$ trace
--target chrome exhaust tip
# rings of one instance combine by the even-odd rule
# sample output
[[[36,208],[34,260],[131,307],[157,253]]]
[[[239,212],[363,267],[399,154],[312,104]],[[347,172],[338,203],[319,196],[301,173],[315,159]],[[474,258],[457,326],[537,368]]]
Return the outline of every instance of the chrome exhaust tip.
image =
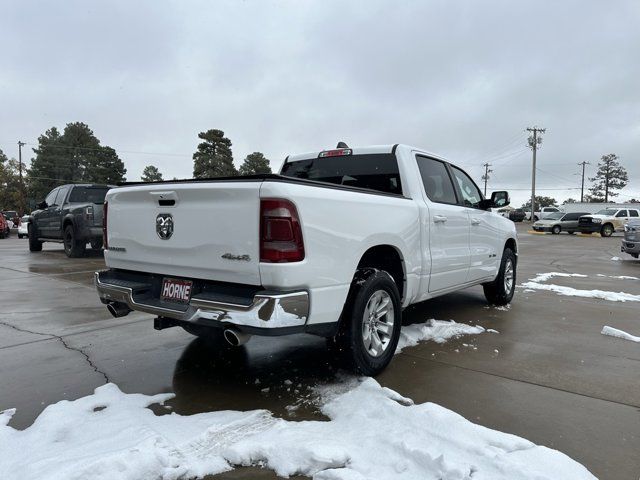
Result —
[[[250,334],[243,333],[234,329],[226,329],[224,332],[224,338],[230,345],[235,346],[240,346],[244,344],[251,338]]]
[[[113,317],[117,318],[125,316],[129,314],[131,310],[126,304],[118,302],[111,302],[106,305],[108,310],[112,315]]]

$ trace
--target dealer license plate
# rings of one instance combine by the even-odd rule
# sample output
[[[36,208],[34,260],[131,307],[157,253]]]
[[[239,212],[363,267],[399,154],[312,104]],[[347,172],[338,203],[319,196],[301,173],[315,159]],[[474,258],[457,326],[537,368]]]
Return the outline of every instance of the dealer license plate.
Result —
[[[164,278],[163,281],[161,293],[161,300],[178,303],[188,303],[191,297],[193,281],[187,280],[168,278]]]

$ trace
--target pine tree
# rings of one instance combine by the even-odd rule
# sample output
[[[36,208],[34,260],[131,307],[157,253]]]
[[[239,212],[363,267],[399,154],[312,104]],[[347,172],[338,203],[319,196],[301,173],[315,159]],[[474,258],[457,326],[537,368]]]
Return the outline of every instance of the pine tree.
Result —
[[[198,136],[203,142],[198,145],[197,150],[193,155],[194,165],[194,170],[193,174],[194,178],[203,178],[227,176],[234,176],[238,174],[233,162],[233,158],[231,148],[232,143],[228,138],[224,137],[224,132],[216,129],[212,129],[205,132],[201,132]]]
[[[271,174],[272,172],[269,161],[261,152],[255,152],[248,155],[239,169],[239,175]]]
[[[149,165],[144,168],[141,178],[142,182],[147,182],[162,181],[163,177],[161,173],[158,168],[152,165]]]
[[[38,147],[33,149],[36,156],[31,159],[31,166],[27,176],[29,187],[29,195],[33,201],[41,202],[49,192],[54,188],[64,183],[69,183],[75,181],[74,177],[74,173],[70,162],[66,160],[61,134],[56,127],[53,127],[38,138]]]
[[[39,145],[34,151],[37,156],[31,160],[31,167],[27,177],[30,188],[30,196],[37,202],[41,201],[53,188],[66,183],[78,183],[82,182],[116,184],[125,181],[126,168],[114,149],[107,146],[102,146],[92,130],[83,122],[67,123],[62,136],[55,126],[39,137],[38,141]]]
[[[125,175],[127,171],[122,160],[118,156],[116,152],[113,148],[106,146],[102,146],[93,154],[93,165],[84,172],[85,181],[92,183],[115,185],[126,181]]]
[[[588,180],[594,182],[593,186],[589,189],[591,193],[590,197],[592,201],[601,202],[608,202],[610,197],[615,197],[619,194],[613,190],[623,189],[628,184],[628,175],[626,169],[619,164],[617,154],[611,154],[603,155],[598,165],[598,170],[595,176]]]

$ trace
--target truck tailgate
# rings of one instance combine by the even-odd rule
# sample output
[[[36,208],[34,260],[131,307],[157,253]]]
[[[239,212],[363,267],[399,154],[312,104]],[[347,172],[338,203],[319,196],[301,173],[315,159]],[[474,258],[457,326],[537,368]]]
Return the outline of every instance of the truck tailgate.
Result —
[[[108,239],[109,249],[104,253],[108,267],[146,272],[245,284],[260,285],[259,260],[259,242],[260,182],[238,182],[211,181],[207,182],[179,183],[141,185],[111,189],[107,196],[108,208]]]

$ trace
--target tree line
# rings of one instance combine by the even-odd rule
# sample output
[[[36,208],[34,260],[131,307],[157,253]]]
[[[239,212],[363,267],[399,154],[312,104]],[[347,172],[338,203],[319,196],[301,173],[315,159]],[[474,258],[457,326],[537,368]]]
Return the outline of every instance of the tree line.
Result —
[[[114,148],[102,144],[88,125],[81,122],[68,123],[61,132],[54,126],[39,136],[37,145],[33,150],[34,156],[30,161],[30,166],[23,165],[21,176],[19,162],[14,158],[9,159],[0,149],[0,209],[17,209],[21,214],[31,209],[54,188],[62,184],[77,183],[118,184],[126,181],[127,169]],[[260,174],[271,173],[269,160],[260,152],[254,152],[246,156],[239,169],[235,167],[231,148],[232,144],[222,130],[212,129],[199,133],[198,137],[201,141],[193,155],[193,178],[200,178]],[[148,165],[143,169],[142,182],[163,181],[163,175],[155,165]]]

